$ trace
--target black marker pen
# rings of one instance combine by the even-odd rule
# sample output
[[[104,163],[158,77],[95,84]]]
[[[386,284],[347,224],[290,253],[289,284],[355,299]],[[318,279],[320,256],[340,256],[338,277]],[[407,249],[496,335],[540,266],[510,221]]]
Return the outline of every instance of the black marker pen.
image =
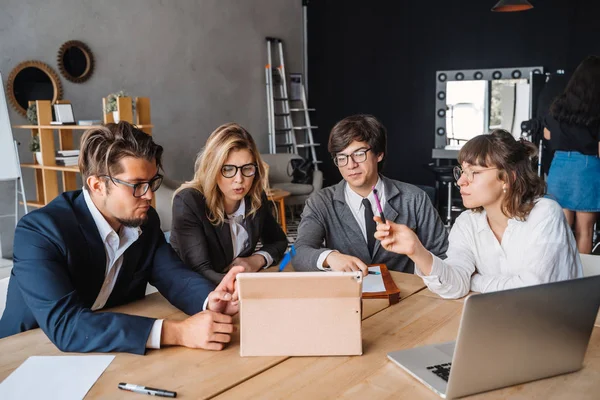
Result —
[[[119,389],[125,390],[137,393],[150,395],[155,396],[174,398],[177,396],[176,392],[160,389],[131,384],[125,383],[119,383],[118,386]]]

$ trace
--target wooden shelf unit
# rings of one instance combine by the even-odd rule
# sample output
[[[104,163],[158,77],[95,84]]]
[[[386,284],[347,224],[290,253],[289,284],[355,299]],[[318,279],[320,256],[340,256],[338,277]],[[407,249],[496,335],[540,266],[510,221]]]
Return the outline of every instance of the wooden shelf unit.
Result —
[[[14,129],[30,129],[32,137],[39,135],[42,164],[37,163],[33,155],[33,163],[21,163],[21,168],[31,168],[35,170],[36,193],[36,200],[27,201],[27,205],[33,207],[42,207],[50,202],[61,193],[58,181],[58,175],[61,175],[63,184],[62,191],[69,191],[78,189],[76,175],[79,171],[78,166],[66,166],[56,165],[56,150],[75,150],[75,145],[73,135],[74,131],[82,131],[100,127],[96,125],[92,126],[76,125],[51,125],[52,117],[51,101],[45,100],[36,100],[38,125],[13,125]],[[151,123],[149,98],[139,97],[136,100],[136,126],[147,134],[151,135],[153,126]],[[133,123],[132,99],[128,97],[117,98],[117,103],[120,119]],[[114,122],[112,113],[103,116],[104,123]],[[55,143],[55,131],[58,131],[58,148]],[[56,103],[68,104],[70,101],[60,100]],[[103,106],[107,100],[103,98]]]

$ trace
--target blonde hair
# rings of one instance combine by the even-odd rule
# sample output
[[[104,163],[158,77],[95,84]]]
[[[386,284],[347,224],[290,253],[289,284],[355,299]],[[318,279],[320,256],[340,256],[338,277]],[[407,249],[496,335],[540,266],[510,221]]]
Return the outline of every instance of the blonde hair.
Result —
[[[202,193],[206,200],[207,216],[212,225],[219,225],[225,223],[224,196],[217,184],[217,179],[226,160],[232,150],[246,149],[251,152],[257,166],[257,170],[251,187],[248,193],[250,197],[251,205],[248,215],[254,215],[262,205],[262,193],[267,187],[266,170],[252,136],[242,127],[235,123],[228,123],[218,127],[209,137],[205,145],[198,154],[195,163],[195,171],[193,179],[184,183],[176,190],[175,195],[183,189],[192,188]]]

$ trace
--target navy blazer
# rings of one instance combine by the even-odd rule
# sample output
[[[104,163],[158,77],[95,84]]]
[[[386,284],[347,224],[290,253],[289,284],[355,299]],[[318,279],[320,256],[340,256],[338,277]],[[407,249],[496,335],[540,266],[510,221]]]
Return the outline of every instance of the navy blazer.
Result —
[[[35,328],[40,327],[60,350],[72,352],[125,352],[144,354],[147,340],[155,319],[110,312],[93,312],[91,308],[101,289],[106,274],[106,254],[99,232],[85,201],[82,190],[62,193],[49,204],[24,216],[17,225],[14,242],[14,263],[9,283],[6,307],[0,323],[0,338]],[[202,311],[204,300],[214,288],[213,284],[185,266],[164,238],[156,210],[149,208],[147,221],[141,226],[142,234],[123,254],[123,262],[113,290],[105,306],[112,307],[143,298],[147,283],[154,285],[169,302],[189,315]]]

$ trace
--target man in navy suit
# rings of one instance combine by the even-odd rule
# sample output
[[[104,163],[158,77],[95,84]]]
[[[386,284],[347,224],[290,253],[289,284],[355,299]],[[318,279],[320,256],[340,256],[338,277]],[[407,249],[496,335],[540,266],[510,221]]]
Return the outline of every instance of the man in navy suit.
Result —
[[[147,348],[159,348],[164,345],[177,345],[214,350],[222,350],[234,330],[231,316],[237,313],[239,306],[234,288],[235,276],[244,268],[234,267],[215,290],[213,284],[184,265],[163,237],[157,212],[149,206],[154,193],[162,184],[161,165],[162,147],[154,143],[151,137],[125,122],[88,130],[82,138],[79,163],[85,190],[63,193],[46,206],[23,217],[16,228],[14,246],[14,264],[9,283],[6,307],[0,323],[0,338],[39,327],[60,350],[72,352],[125,352],[144,354]],[[191,316],[182,321],[163,320],[96,310],[119,305],[144,297],[148,281],[174,305]]]

